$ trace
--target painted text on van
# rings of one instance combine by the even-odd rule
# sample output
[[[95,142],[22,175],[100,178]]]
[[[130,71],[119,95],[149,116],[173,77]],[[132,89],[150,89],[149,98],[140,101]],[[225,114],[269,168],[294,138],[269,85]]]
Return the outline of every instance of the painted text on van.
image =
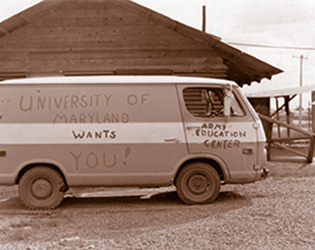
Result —
[[[205,140],[204,143],[205,146],[208,147],[219,149],[237,148],[241,147],[240,146],[240,141],[238,140]]]
[[[118,164],[125,166],[127,165],[127,160],[131,153],[131,149],[130,147],[126,147],[124,151],[120,150],[115,152],[92,152],[94,151],[87,152],[83,151],[75,152],[70,151],[71,158],[74,160],[74,165],[76,170],[78,170],[82,168],[82,167],[86,167],[90,169],[94,169],[99,167],[112,168],[116,166]],[[119,163],[119,161],[123,161],[121,162]]]
[[[113,95],[99,94],[93,95],[76,95],[54,96],[29,96],[27,97],[23,95],[20,98],[20,102],[19,104],[20,110],[26,112],[26,111],[41,110],[46,110],[73,109],[93,107],[98,107],[101,105],[108,107],[110,104],[110,100]]]
[[[245,130],[227,130],[227,128],[226,124],[222,124],[218,123],[219,124],[213,123],[205,123],[198,127],[195,132],[195,135],[199,137],[207,137],[212,138],[210,137],[219,138],[245,138],[247,135]]]
[[[88,131],[82,130],[84,131],[78,131],[72,130],[73,137],[76,139],[115,139],[116,137],[116,131],[113,131],[105,129],[104,130],[96,131]]]
[[[126,113],[81,113],[77,114],[56,114],[53,120],[53,123],[127,123],[129,120],[129,115]]]
[[[94,152],[89,152],[87,153],[82,151],[78,153],[75,153],[70,151],[70,155],[73,157],[76,171],[77,169],[78,171],[80,167],[85,166],[93,169],[97,167],[102,166],[107,168],[111,168],[116,166],[117,162],[117,158],[116,153],[109,153],[111,154],[106,153],[98,154]]]
[[[241,137],[246,137],[246,131],[217,131],[209,130],[200,129],[196,130],[196,136],[213,137],[233,137],[237,138],[238,137],[243,138]]]

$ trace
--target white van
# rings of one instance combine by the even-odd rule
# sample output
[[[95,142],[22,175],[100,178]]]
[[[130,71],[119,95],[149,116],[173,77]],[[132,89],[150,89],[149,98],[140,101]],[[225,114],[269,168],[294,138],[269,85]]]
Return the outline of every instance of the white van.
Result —
[[[51,209],[59,205],[69,187],[80,186],[124,186],[151,187],[175,185],[179,196],[183,202],[188,204],[213,202],[219,194],[220,184],[249,183],[264,178],[269,171],[263,167],[266,160],[265,153],[265,137],[261,122],[253,109],[236,84],[229,81],[214,79],[165,76],[95,76],[91,77],[64,77],[30,78],[0,82],[0,185],[19,185],[19,196],[27,207]]]

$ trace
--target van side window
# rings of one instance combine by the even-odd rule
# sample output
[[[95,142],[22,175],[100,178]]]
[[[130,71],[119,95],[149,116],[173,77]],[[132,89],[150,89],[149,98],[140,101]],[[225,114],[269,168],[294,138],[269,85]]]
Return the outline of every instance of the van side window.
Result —
[[[189,113],[197,117],[223,117],[224,106],[224,102],[225,90],[218,88],[195,88],[185,88],[183,91],[183,95],[186,107]],[[231,116],[244,116],[244,112],[242,108],[233,93],[232,97],[231,108]]]

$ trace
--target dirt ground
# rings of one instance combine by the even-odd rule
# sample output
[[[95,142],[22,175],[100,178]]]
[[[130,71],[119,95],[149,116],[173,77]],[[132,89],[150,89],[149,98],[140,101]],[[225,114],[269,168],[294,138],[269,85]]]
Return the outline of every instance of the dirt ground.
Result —
[[[17,187],[0,187],[0,249],[127,249],[315,249],[315,164],[276,162],[269,162],[270,177],[263,181],[245,185],[228,185],[222,186],[220,195],[214,203],[206,205],[193,205],[189,206],[182,204],[173,189],[146,189],[110,190],[72,189],[59,207],[51,211],[34,211],[25,209],[17,197]]]

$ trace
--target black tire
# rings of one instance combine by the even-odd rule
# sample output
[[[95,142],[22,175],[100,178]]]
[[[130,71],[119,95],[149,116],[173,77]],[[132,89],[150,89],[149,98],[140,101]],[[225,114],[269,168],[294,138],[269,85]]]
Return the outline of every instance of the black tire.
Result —
[[[19,194],[20,198],[25,205],[29,208],[34,209],[52,209],[58,206],[62,201],[65,193],[61,191],[65,184],[63,179],[57,171],[51,168],[47,167],[43,167],[35,167],[27,171],[21,178],[19,184]]]
[[[199,162],[194,162],[196,163],[191,163],[185,166],[179,173],[175,183],[177,190],[178,195],[183,202],[187,204],[199,204],[210,203],[214,201],[217,197],[220,191],[220,179],[219,175],[215,169],[210,165],[205,163]]]

